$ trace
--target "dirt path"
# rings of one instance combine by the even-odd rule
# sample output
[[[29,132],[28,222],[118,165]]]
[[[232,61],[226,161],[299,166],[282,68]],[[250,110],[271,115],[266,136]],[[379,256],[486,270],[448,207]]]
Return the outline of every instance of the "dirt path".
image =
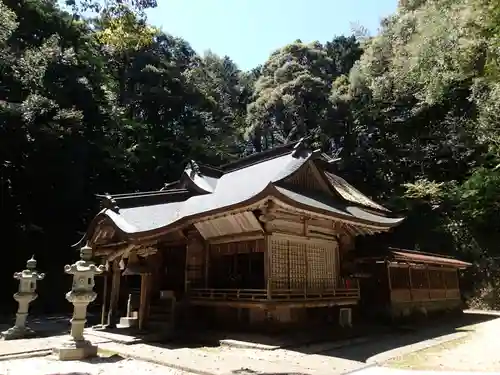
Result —
[[[470,327],[471,331],[465,337],[417,352],[406,355],[389,361],[384,366],[402,369],[423,370],[464,371],[471,371],[494,372],[500,371],[500,352],[497,345],[500,335],[500,318],[499,318]]]

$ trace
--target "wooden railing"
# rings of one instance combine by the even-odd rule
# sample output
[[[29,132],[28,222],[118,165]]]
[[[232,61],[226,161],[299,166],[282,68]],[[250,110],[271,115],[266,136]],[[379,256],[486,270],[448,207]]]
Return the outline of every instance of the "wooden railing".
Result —
[[[398,301],[400,302],[421,301],[444,300],[461,299],[460,291],[457,289],[393,289],[391,292],[391,298],[394,302]]]
[[[202,289],[190,289],[190,297],[193,299],[225,300],[227,301],[232,300],[253,300],[258,301],[263,300],[267,300],[267,289],[222,289],[204,288]]]
[[[277,289],[271,291],[271,299],[288,300],[314,300],[329,299],[352,298],[359,298],[360,294],[358,288],[336,288],[334,289],[313,290],[309,289]]]
[[[266,289],[216,289],[212,288],[194,289],[189,290],[191,299],[215,300],[232,301],[256,301],[279,300],[323,300],[346,299],[359,299],[360,293],[358,282],[354,280],[352,283],[338,283],[338,288],[316,290],[304,288],[305,289],[272,289],[269,294]]]

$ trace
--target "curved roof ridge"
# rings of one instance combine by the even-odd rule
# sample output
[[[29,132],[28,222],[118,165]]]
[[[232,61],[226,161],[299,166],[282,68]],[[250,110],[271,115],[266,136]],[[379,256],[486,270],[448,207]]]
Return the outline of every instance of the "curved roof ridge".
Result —
[[[231,172],[235,170],[244,168],[252,165],[258,163],[281,156],[285,154],[293,152],[293,147],[301,141],[297,141],[289,143],[264,151],[255,153],[240,159],[222,165],[217,167],[225,173]]]

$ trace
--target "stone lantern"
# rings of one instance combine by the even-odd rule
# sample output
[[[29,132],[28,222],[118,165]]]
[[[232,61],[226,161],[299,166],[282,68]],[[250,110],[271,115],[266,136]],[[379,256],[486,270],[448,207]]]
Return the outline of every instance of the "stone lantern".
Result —
[[[27,316],[28,316],[29,304],[37,298],[36,287],[37,281],[44,279],[45,275],[46,274],[40,273],[36,270],[37,261],[33,257],[27,261],[27,268],[20,272],[16,272],[13,277],[19,281],[19,287],[18,292],[13,295],[14,299],[18,302],[18,311],[16,315],[15,325],[6,331],[2,332],[1,336],[6,340],[11,339],[23,338],[34,334],[33,330],[26,326]]]
[[[67,274],[73,275],[72,289],[66,295],[66,299],[74,305],[74,310],[73,317],[71,321],[71,330],[69,339],[63,343],[60,347],[54,349],[54,353],[58,356],[60,360],[79,360],[97,355],[97,348],[84,338],[83,334],[86,321],[87,309],[88,305],[96,299],[97,295],[93,290],[95,284],[93,276],[103,273],[106,268],[102,265],[98,267],[91,261],[93,252],[91,247],[86,245],[80,249],[80,260],[71,265],[66,265],[64,269]]]

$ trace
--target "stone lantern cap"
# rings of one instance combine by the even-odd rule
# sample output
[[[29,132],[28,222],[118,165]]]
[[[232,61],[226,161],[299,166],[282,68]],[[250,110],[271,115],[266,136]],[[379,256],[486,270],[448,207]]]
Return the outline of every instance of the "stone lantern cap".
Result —
[[[37,262],[34,257],[33,255],[27,262],[26,267],[27,267],[24,271],[14,273],[14,278],[19,280],[26,279],[31,279],[42,280],[46,277],[44,273],[40,273],[36,270]]]
[[[97,266],[91,261],[93,253],[92,247],[86,245],[81,248],[80,253],[81,260],[76,261],[73,265],[66,265],[64,269],[66,273],[71,274],[89,273],[96,274],[100,274],[104,272],[105,268],[103,265]]]
[[[36,268],[37,264],[37,262],[34,257],[34,255],[32,255],[32,256],[27,262],[27,268],[32,270]]]

